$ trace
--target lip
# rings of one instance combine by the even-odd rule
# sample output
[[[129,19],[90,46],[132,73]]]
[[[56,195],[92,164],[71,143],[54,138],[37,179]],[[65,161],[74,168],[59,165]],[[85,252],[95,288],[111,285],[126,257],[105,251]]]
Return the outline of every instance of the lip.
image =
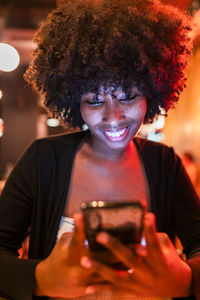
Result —
[[[114,142],[118,142],[124,140],[127,136],[129,132],[129,126],[127,126],[127,127],[115,129],[107,130],[103,130],[103,132],[106,138],[111,141]]]

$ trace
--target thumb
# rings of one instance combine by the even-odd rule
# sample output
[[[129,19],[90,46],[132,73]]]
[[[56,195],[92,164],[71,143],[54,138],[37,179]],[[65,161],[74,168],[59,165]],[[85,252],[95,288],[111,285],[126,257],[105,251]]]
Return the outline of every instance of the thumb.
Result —
[[[158,232],[160,233],[157,233],[157,237],[161,245],[165,246],[166,247],[171,247],[173,245],[167,234],[162,232]]]
[[[74,243],[78,245],[76,246],[84,245],[85,241],[85,230],[84,226],[83,215],[80,213],[74,215],[75,225],[75,231],[73,236],[72,243]]]
[[[157,233],[158,240],[162,249],[162,251],[164,251],[166,253],[170,252],[170,255],[174,254],[177,255],[178,255],[178,254],[173,244],[170,239],[166,233]]]
[[[63,247],[68,247],[71,242],[73,234],[73,232],[65,232],[67,233],[63,233],[57,243],[58,246]]]
[[[155,215],[152,213],[146,213],[144,217],[144,235],[146,240],[147,248],[148,253],[152,260],[153,261],[157,261],[158,257],[158,256],[160,253],[160,244],[157,235],[156,222]]]

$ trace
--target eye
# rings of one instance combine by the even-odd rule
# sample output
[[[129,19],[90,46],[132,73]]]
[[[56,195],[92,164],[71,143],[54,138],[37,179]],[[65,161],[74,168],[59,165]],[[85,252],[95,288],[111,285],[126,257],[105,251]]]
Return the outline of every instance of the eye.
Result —
[[[93,106],[99,106],[103,104],[105,102],[101,101],[87,100],[85,102],[90,105]]]
[[[119,99],[120,102],[125,103],[130,103],[131,102],[139,96],[140,95],[135,94],[137,95],[132,96],[128,98],[125,98]]]
[[[86,101],[85,102],[90,105],[93,106],[99,106],[103,104],[104,102],[102,97],[97,96],[97,97],[92,98],[94,99],[86,99]]]

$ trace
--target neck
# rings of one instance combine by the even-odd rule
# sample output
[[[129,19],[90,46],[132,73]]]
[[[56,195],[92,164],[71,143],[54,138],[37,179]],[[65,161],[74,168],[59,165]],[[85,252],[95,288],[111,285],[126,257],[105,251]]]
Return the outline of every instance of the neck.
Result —
[[[101,159],[106,160],[111,162],[113,161],[114,162],[118,161],[123,162],[127,161],[130,156],[131,156],[134,150],[135,153],[135,146],[133,141],[132,141],[128,144],[126,148],[120,149],[112,149],[103,146],[97,142],[95,138],[94,140],[90,135],[87,140],[85,142],[85,148],[84,146],[86,152],[90,157],[94,157],[96,159]]]

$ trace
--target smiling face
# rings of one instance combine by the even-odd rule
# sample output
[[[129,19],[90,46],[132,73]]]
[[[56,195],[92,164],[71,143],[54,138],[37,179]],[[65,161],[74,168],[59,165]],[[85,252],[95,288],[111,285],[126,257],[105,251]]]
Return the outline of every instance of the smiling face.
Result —
[[[83,119],[92,133],[92,139],[93,145],[97,151],[102,152],[105,154],[114,151],[122,151],[126,149],[130,142],[137,133],[143,122],[146,113],[147,107],[146,99],[140,91],[134,86],[127,95],[120,87],[111,86],[107,88],[100,86],[98,94],[90,93],[84,94],[81,99],[80,107],[80,111]]]

